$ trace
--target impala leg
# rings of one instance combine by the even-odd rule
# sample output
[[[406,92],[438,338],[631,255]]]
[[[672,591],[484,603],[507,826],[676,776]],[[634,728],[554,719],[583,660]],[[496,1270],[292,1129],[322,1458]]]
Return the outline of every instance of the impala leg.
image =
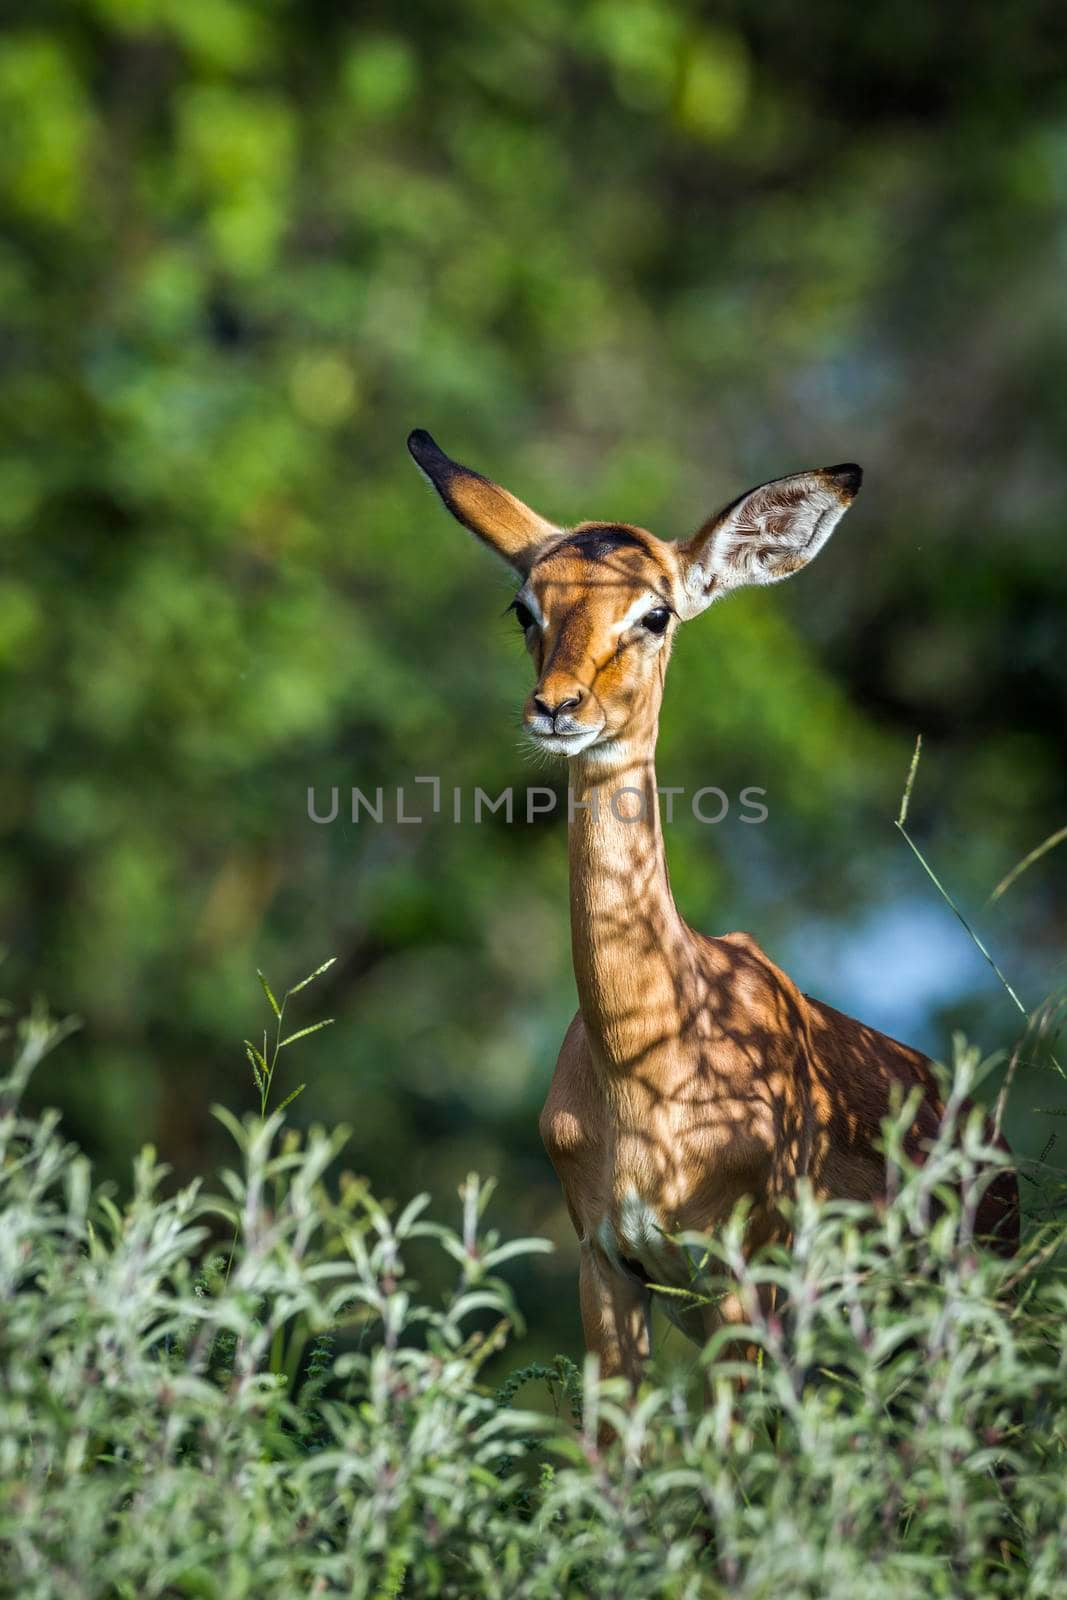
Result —
[[[704,1338],[706,1343],[723,1327],[747,1327],[751,1319],[738,1290],[731,1290],[714,1305],[703,1308]],[[751,1340],[740,1337],[723,1346],[718,1359],[726,1361],[744,1361],[755,1367],[762,1346]],[[765,1318],[773,1312],[775,1301],[775,1287],[764,1283],[759,1290],[761,1309]],[[714,1367],[705,1368],[705,1400],[710,1403],[713,1389]],[[736,1380],[743,1388],[748,1379],[741,1378]]]
[[[584,1339],[587,1350],[599,1358],[601,1377],[625,1376],[635,1388],[650,1353],[650,1323],[651,1297],[647,1289],[602,1266],[591,1247],[582,1245],[579,1275],[580,1305]]]

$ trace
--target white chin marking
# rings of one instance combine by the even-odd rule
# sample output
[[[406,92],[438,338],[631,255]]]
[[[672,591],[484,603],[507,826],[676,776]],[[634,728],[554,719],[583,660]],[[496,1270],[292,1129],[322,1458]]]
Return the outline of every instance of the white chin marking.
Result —
[[[545,735],[535,734],[531,735],[538,748],[550,753],[560,754],[568,757],[573,756],[589,748],[599,739],[603,730],[602,726],[572,735]]]

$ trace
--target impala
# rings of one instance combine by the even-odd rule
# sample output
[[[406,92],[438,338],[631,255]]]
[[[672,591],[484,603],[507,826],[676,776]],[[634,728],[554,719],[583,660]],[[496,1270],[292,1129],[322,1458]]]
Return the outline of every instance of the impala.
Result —
[[[928,1058],[799,991],[747,932],[708,937],[685,925],[671,894],[660,824],[654,758],[667,663],[676,629],[740,586],[777,583],[804,568],[820,552],[860,488],[861,470],[852,463],[798,473],[754,488],[712,517],[686,542],[667,542],[639,527],[607,521],[558,528],[496,484],[445,456],[429,434],[417,429],[407,440],[412,456],[452,514],[515,569],[521,582],[512,605],[537,678],[524,709],[525,730],[541,749],[568,757],[574,801],[569,828],[572,953],[580,1009],[567,1029],[540,1128],[580,1242],[580,1306],[585,1340],[605,1375],[624,1374],[635,1383],[649,1351],[649,1314],[654,1285],[690,1287],[694,1264],[675,1234],[716,1229],[743,1197],[751,1203],[746,1249],[787,1235],[783,1207],[803,1175],[820,1195],[874,1201],[885,1187],[880,1128],[898,1093],[921,1091],[906,1143],[916,1161],[938,1129],[943,1108]],[[1014,1176],[1005,1169],[986,1188],[976,1226],[1004,1250],[1018,1240],[1018,1200]],[[663,1308],[694,1340],[744,1318],[739,1296],[731,1293],[713,1307],[663,1295]]]

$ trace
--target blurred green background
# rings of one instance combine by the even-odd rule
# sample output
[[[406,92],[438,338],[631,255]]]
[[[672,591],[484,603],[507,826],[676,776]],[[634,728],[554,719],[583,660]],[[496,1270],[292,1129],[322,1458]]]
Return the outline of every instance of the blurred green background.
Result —
[[[857,458],[868,473],[862,497],[819,564],[787,586],[737,597],[684,631],[671,672],[661,744],[661,783],[766,787],[769,822],[670,829],[672,872],[682,910],[708,932],[747,926],[804,987],[937,1054],[959,1024],[990,1049],[1013,1044],[1019,1016],[891,827],[916,731],[928,741],[911,814],[916,832],[1030,1004],[1061,982],[1065,851],[1054,852],[984,914],[985,896],[1015,861],[1065,820],[1064,437],[1067,426],[1067,112],[1059,5],[729,2],[521,0],[395,6],[229,0],[9,0],[0,41],[0,406],[0,641],[5,699],[2,784],[4,989],[22,1007],[38,989],[85,1028],[37,1077],[38,1099],[63,1106],[66,1127],[117,1175],[147,1138],[187,1177],[225,1149],[209,1103],[254,1104],[240,1040],[263,1018],[257,965],[281,988],[335,952],[337,967],[294,1005],[294,1020],[338,1019],[283,1066],[310,1084],[293,1117],[353,1123],[349,1163],[401,1198],[426,1185],[445,1203],[470,1166],[501,1177],[500,1221],[562,1244],[522,1295],[545,1347],[578,1344],[570,1231],[535,1123],[573,1001],[563,822],[318,826],[307,817],[307,788],[392,786],[428,772],[469,788],[543,783],[515,736],[528,674],[504,572],[440,510],[403,449],[415,425],[555,518],[618,517],[679,537],[746,485],[810,465]],[[1031,1155],[1046,1143],[1036,1106],[1057,1103],[1057,1080],[1034,1073],[1016,1091],[1008,1132]]]

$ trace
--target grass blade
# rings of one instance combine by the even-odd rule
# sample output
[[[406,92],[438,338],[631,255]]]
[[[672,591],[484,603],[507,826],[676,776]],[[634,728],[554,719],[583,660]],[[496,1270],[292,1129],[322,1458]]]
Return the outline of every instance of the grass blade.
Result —
[[[921,734],[916,737],[916,743],[895,825],[938,892],[962,925],[975,946],[991,968],[1020,1013],[1029,1021],[1030,1013],[982,940],[948,890],[942,883],[909,833],[905,825],[921,752],[922,738]],[[1056,1058],[1050,1055],[1050,1061],[1062,1077],[1067,1078],[1067,1074]]]
[[[988,903],[996,902],[1018,879],[1026,870],[1048,852],[1067,839],[1067,825],[1052,834],[1013,867],[992,892]]]

